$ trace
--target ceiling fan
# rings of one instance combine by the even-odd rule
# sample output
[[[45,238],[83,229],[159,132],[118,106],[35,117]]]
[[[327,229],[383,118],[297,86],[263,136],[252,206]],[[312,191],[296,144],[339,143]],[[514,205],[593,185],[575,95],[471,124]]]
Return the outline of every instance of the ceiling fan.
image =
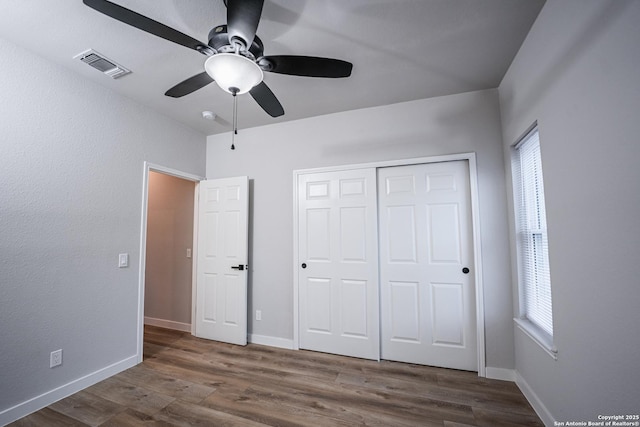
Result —
[[[227,10],[227,24],[214,27],[209,33],[207,45],[170,27],[107,0],[83,0],[84,4],[110,17],[149,33],[194,50],[208,57],[204,65],[205,70],[177,84],[166,92],[166,96],[177,98],[191,93],[214,81],[224,90],[234,96],[248,92],[266,113],[274,117],[284,115],[284,109],[276,97],[263,80],[263,71],[296,76],[336,78],[351,76],[352,64],[342,60],[317,57],[288,55],[264,56],[264,45],[256,33],[263,7],[264,0],[224,0]]]

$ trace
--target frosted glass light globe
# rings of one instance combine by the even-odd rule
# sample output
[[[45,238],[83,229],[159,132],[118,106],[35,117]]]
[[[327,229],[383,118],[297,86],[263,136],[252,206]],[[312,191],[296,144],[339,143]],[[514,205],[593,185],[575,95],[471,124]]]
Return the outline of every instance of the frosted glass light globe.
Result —
[[[204,66],[207,73],[222,89],[229,93],[243,94],[247,92],[262,81],[264,76],[260,67],[252,60],[241,55],[233,53],[219,53],[212,56],[207,59]]]

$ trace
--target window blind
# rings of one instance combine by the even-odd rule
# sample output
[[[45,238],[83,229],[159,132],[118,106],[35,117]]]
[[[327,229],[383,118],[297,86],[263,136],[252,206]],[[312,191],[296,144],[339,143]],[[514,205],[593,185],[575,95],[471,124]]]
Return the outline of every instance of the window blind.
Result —
[[[514,167],[514,176],[517,180],[519,185],[515,186],[518,246],[519,258],[520,290],[523,298],[523,316],[553,337],[552,301],[550,273],[548,257],[548,246],[543,177],[541,165],[540,144],[537,127],[515,146],[513,161]]]

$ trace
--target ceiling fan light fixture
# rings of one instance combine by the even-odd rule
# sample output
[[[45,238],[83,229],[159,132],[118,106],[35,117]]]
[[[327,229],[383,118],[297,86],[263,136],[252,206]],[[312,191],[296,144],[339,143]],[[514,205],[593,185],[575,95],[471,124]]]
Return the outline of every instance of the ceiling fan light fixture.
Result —
[[[205,63],[205,69],[208,75],[225,91],[229,93],[242,94],[247,92],[263,80],[263,70],[252,60],[239,54],[233,53],[218,53],[208,58]]]

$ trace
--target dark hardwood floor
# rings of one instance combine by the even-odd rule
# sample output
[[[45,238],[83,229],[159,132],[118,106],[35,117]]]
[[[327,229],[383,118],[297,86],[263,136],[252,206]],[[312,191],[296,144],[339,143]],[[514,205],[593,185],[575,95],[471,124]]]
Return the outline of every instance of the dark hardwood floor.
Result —
[[[186,333],[146,326],[143,363],[51,405],[16,422],[12,426],[264,426],[431,426],[450,427],[473,426],[539,426],[543,425],[514,383],[480,378],[474,373],[385,361],[376,362],[306,351],[293,351],[251,344],[243,347],[197,339]]]

